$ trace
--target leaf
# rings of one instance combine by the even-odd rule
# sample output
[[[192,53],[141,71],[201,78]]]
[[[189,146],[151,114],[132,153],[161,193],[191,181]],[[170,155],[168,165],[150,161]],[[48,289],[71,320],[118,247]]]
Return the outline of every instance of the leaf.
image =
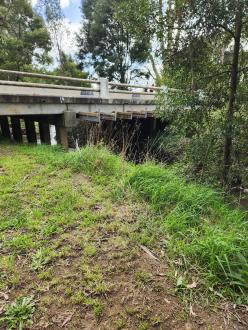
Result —
[[[179,276],[177,280],[177,282],[176,286],[179,287],[183,286],[183,277],[181,276]]]

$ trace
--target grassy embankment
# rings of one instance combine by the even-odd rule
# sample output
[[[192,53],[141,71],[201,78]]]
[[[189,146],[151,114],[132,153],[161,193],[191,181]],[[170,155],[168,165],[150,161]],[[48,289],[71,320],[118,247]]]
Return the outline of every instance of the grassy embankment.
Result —
[[[179,176],[174,168],[161,166],[150,163],[135,165],[125,162],[102,147],[86,147],[79,152],[67,153],[55,148],[41,146],[37,147],[10,147],[19,151],[12,157],[1,157],[0,165],[3,171],[9,170],[13,175],[0,175],[0,183],[1,245],[5,254],[1,260],[0,291],[4,289],[6,277],[12,286],[19,284],[20,276],[16,268],[16,255],[26,254],[30,251],[36,251],[27,257],[39,281],[50,279],[56,287],[56,277],[50,267],[46,268],[51,260],[55,260],[58,254],[70,254],[71,244],[63,246],[59,252],[53,252],[62,243],[58,241],[50,246],[50,239],[56,235],[65,235],[69,229],[73,238],[73,228],[81,216],[80,228],[92,225],[109,216],[109,200],[120,201],[128,198],[131,203],[138,200],[147,202],[151,209],[148,217],[140,213],[138,229],[132,230],[131,224],[115,223],[125,235],[130,235],[131,240],[155,249],[163,250],[172,267],[177,269],[175,277],[177,290],[190,296],[195,293],[213,296],[229,296],[237,302],[247,302],[248,272],[248,242],[247,238],[248,228],[246,214],[225,204],[221,196],[210,188],[187,182]],[[92,307],[96,315],[100,315],[103,307],[96,294],[108,292],[108,288],[99,269],[91,269],[86,261],[96,255],[96,248],[88,236],[83,247],[85,261],[80,267],[86,287],[91,286],[89,293],[67,289],[72,302],[79,302]],[[89,197],[89,186],[84,182],[76,192],[71,189],[69,179],[72,173],[82,173],[88,176],[97,188],[94,192],[94,197]],[[149,276],[141,272],[136,274],[137,280],[147,278],[149,283]],[[92,206],[101,208],[97,215],[91,212]],[[5,316],[5,322],[14,322],[9,309],[10,316]],[[28,306],[32,313],[32,302]],[[96,206],[100,200],[101,206]]]
[[[231,292],[237,289],[241,291],[248,288],[248,242],[247,238],[248,228],[247,215],[239,209],[234,209],[225,204],[220,194],[210,188],[187,182],[177,175],[177,171],[171,167],[165,167],[151,163],[136,166],[123,161],[120,157],[112,154],[106,149],[102,147],[94,147],[90,146],[71,154],[56,151],[52,153],[44,149],[44,155],[38,150],[33,149],[41,161],[48,162],[57,168],[70,168],[76,172],[82,172],[93,177],[96,182],[108,186],[112,189],[113,198],[123,197],[125,189],[130,189],[136,196],[149,202],[158,215],[157,219],[153,219],[154,223],[143,223],[149,237],[151,229],[151,234],[157,236],[158,232],[165,234],[164,246],[169,255],[177,258],[181,258],[182,266],[188,269],[197,267],[197,269],[208,285],[225,289]]]

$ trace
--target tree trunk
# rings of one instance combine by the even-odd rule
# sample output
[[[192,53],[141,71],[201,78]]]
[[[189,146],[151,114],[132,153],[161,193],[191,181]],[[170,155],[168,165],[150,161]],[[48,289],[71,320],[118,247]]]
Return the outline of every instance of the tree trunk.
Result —
[[[232,68],[230,88],[229,102],[226,116],[225,131],[224,154],[224,159],[223,178],[224,184],[229,184],[229,174],[231,163],[231,156],[233,140],[233,123],[235,108],[237,88],[238,86],[238,74],[239,66],[240,44],[242,31],[243,7],[241,4],[237,9],[235,29],[235,33],[233,55]]]
[[[159,0],[158,6],[158,16],[159,24],[158,37],[160,44],[160,49],[162,57],[163,65],[165,65],[165,58],[164,60],[165,54],[165,48],[164,31],[164,19],[163,4],[163,0]]]

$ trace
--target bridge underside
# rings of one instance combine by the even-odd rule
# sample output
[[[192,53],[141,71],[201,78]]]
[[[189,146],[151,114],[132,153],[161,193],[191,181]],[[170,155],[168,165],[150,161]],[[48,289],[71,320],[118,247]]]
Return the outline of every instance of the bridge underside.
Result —
[[[151,125],[151,120],[153,120],[154,105],[148,103],[148,101],[144,103],[140,103],[136,101],[126,104],[125,100],[109,100],[69,98],[47,97],[43,98],[38,96],[12,96],[0,96],[0,131],[2,136],[9,139],[12,139],[17,142],[22,142],[25,136],[28,142],[33,143],[41,142],[42,143],[51,144],[50,125],[55,126],[57,143],[61,144],[66,150],[68,147],[68,134],[79,125],[84,122],[92,122],[96,123],[141,120],[147,120],[147,125]]]

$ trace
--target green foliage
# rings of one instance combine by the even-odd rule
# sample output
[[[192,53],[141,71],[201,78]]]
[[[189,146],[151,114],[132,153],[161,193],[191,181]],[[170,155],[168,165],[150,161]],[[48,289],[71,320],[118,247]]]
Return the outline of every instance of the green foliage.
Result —
[[[74,78],[87,79],[88,75],[84,72],[82,72],[77,64],[70,55],[66,55],[65,53],[61,51],[60,56],[60,65],[55,69],[51,72],[48,73],[50,74],[60,76],[72,77]],[[87,86],[87,84],[80,82],[73,82],[69,81],[71,82],[67,82],[68,85],[73,86]],[[60,80],[56,81],[55,79],[55,84],[65,84],[65,82]]]
[[[7,1],[2,0],[0,3],[0,25],[1,29],[0,36],[0,67],[5,69],[22,70],[29,67],[34,60],[39,63],[43,64],[51,62],[47,53],[50,49],[50,38],[42,17],[36,14],[32,8],[30,1],[25,0]]]
[[[27,326],[31,326],[33,322],[32,321],[32,317],[34,313],[35,309],[35,304],[32,297],[21,297],[16,299],[16,301],[6,307],[5,310],[4,316],[0,318],[0,323],[6,325],[7,329],[15,329],[24,330]]]
[[[245,110],[247,101],[247,80],[245,75],[247,63],[247,51],[241,51],[244,46],[247,33],[247,26],[243,23],[248,12],[247,1],[210,1],[201,0],[191,2],[183,7],[183,20],[181,28],[184,31],[180,38],[180,51],[174,55],[166,65],[163,76],[163,84],[171,88],[175,88],[162,93],[158,99],[158,116],[169,122],[170,130],[166,133],[172,137],[180,135],[182,139],[188,139],[189,143],[184,155],[192,173],[206,180],[210,178],[217,183],[221,181],[232,186],[247,185],[247,158],[244,151],[247,144],[247,136],[244,128],[247,124],[247,114]],[[236,68],[234,64],[235,54],[234,41],[238,39],[235,35],[238,14],[241,14],[241,47],[236,51],[238,57]]]
[[[119,22],[138,40],[150,40],[150,51],[149,58],[151,67],[158,84],[164,85],[173,89],[160,94],[158,98],[158,116],[163,119],[169,124],[169,128],[164,139],[174,141],[174,145],[179,141],[188,141],[189,148],[175,148],[164,153],[157,152],[167,160],[172,161],[181,153],[180,159],[185,158],[189,166],[189,171],[201,178],[232,186],[247,185],[247,136],[245,128],[247,124],[247,70],[248,59],[246,45],[248,30],[246,19],[248,12],[247,0],[234,1],[180,0],[159,1],[149,0],[122,0],[118,6],[116,15]],[[240,18],[240,30],[241,44],[237,45],[239,39],[235,34],[238,30],[238,18]],[[156,61],[159,57],[160,69]],[[166,146],[170,147],[165,140]]]
[[[99,75],[103,77],[107,77],[111,80],[116,80],[124,83],[128,82],[131,77],[141,76],[142,74],[141,70],[138,70],[138,66],[146,61],[148,54],[148,43],[144,39],[140,40],[132,38],[132,34],[128,31],[122,23],[116,19],[115,14],[116,6],[118,6],[118,1],[114,0],[88,0],[83,2],[82,8],[84,19],[83,27],[79,36],[78,35],[79,50],[79,57],[83,65],[88,61]]]

